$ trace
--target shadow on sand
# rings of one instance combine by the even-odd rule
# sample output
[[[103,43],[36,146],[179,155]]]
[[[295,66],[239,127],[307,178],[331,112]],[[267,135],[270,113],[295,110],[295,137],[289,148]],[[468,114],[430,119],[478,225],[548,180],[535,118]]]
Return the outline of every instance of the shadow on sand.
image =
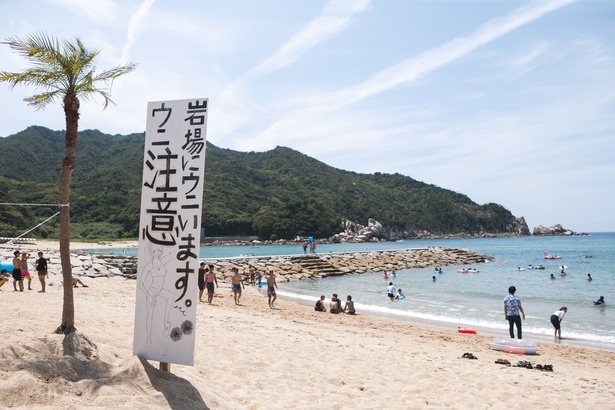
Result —
[[[143,368],[150,380],[152,387],[163,394],[167,401],[170,408],[176,410],[209,409],[203,399],[199,392],[190,382],[171,373],[159,370],[150,364],[147,360],[139,358],[142,364]]]

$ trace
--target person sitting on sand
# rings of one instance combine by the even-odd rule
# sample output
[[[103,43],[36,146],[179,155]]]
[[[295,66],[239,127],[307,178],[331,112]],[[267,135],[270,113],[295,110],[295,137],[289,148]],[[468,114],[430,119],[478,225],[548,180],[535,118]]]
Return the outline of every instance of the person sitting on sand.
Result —
[[[401,288],[397,290],[397,294],[395,295],[395,299],[397,300],[401,300],[405,299],[405,295],[402,293],[402,289]]]
[[[340,313],[341,309],[341,303],[339,299],[337,294],[333,294],[330,303],[330,313],[335,314],[336,314]]]
[[[2,269],[0,272],[0,289],[11,277],[6,269]]]
[[[600,296],[598,300],[594,301],[594,304],[597,305],[605,305],[605,303],[604,296]]]
[[[389,282],[389,285],[387,289],[387,294],[390,300],[393,301],[395,298],[396,289],[392,282]]]
[[[343,311],[347,314],[354,315],[356,312],[354,307],[354,303],[352,300],[352,299],[351,295],[347,295],[347,300]]]
[[[320,299],[316,302],[314,309],[316,311],[322,312],[326,312],[327,311],[324,303],[325,297],[324,295],[321,295]]]
[[[85,285],[80,279],[73,277],[72,280],[72,284],[74,288],[78,287],[77,284],[83,285],[81,286],[83,287],[88,287],[88,285]]]

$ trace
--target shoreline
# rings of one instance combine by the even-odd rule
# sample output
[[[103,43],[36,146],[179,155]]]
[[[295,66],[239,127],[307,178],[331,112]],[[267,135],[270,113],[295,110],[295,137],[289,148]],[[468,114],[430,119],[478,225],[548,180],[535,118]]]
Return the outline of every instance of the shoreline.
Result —
[[[16,320],[17,326],[7,326],[0,356],[5,371],[0,373],[0,390],[6,407],[65,408],[192,408],[249,409],[298,407],[309,409],[337,406],[365,409],[386,406],[392,408],[506,408],[512,406],[534,408],[560,407],[563,402],[570,408],[609,408],[613,395],[615,353],[540,342],[539,355],[523,356],[487,349],[491,338],[485,334],[467,335],[454,331],[360,314],[353,316],[315,312],[312,307],[278,299],[275,309],[268,309],[266,297],[251,286],[246,288],[239,306],[234,304],[229,285],[223,284],[216,291],[213,305],[198,303],[194,367],[173,365],[170,374],[157,371],[158,363],[141,360],[131,355],[136,281],[101,278],[90,282],[90,287],[75,289],[76,328],[75,353],[64,354],[65,337],[51,333],[61,316],[62,292],[58,287],[45,294],[0,291],[0,308]],[[515,364],[519,359],[554,366],[553,372],[505,366],[495,363],[501,357]],[[42,322],[37,306],[44,302],[46,314]],[[475,354],[477,361],[461,358],[465,352]],[[266,402],[263,395],[254,393],[268,391]],[[25,387],[33,394],[22,394]]]
[[[257,259],[261,259],[266,262],[257,264],[262,270],[273,266],[276,270],[276,275],[280,282],[307,279],[321,279],[326,276],[308,274],[298,278],[290,276],[278,268],[284,265],[280,260],[304,256],[299,254],[290,256],[215,258],[205,258],[206,261],[214,263],[217,267],[218,279],[224,283],[228,283],[231,268],[236,266],[247,273],[247,265]],[[464,325],[464,322],[457,322],[424,318],[392,312],[385,313],[375,310],[364,313],[371,316],[410,323],[431,326],[443,329],[456,330],[457,325]],[[120,241],[119,242],[93,243],[71,242],[71,254],[83,252],[87,256],[102,255],[86,253],[88,249],[101,249],[101,246],[107,246],[111,249],[138,248],[138,241]],[[339,257],[345,259],[352,254],[394,254],[401,252],[434,251],[430,248],[407,248],[409,249],[362,252],[342,252],[338,254],[332,253],[315,255],[316,257],[328,259]],[[563,344],[565,345],[611,352],[615,351],[615,346],[610,344],[578,339],[569,339],[563,338]],[[59,243],[54,241],[39,241],[41,243],[16,246],[10,246],[0,245],[0,248],[23,249],[29,249],[33,250],[46,248],[45,252],[59,252]],[[80,272],[78,267],[73,268],[73,274],[77,277],[96,278],[108,276],[118,276],[117,264],[113,274],[107,269],[104,274],[89,274],[85,272]],[[504,325],[501,332],[491,327],[475,326],[482,333],[496,337],[507,337],[507,332]],[[525,331],[535,340],[553,344],[559,344],[547,335]],[[282,298],[299,305],[308,305],[312,302],[305,301],[299,297],[283,296]],[[136,279],[136,267],[133,269],[124,267],[123,270],[129,270],[134,273],[121,275],[128,279]],[[371,271],[366,269],[362,272],[354,273],[346,266],[342,274],[361,274]],[[485,257],[472,251],[471,256]],[[89,260],[89,264],[100,262],[100,260]],[[387,270],[391,270],[392,265],[388,264]],[[371,270],[376,271],[383,269],[379,267]],[[55,255],[57,263],[60,255]],[[269,261],[273,261],[277,265],[271,265]],[[466,322],[467,327],[473,325]],[[448,264],[435,263],[444,266]],[[434,265],[428,263],[426,267]],[[404,267],[396,267],[400,270]]]

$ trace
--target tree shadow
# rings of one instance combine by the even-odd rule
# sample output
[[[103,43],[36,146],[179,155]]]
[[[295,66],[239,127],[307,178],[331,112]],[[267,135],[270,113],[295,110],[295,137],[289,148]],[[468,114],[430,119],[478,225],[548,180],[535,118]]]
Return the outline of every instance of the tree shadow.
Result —
[[[180,410],[187,409],[185,410],[200,409],[209,410],[198,390],[188,381],[169,372],[162,371],[154,367],[145,359],[139,358],[142,364],[144,370],[150,380],[152,387],[164,395],[171,409]]]

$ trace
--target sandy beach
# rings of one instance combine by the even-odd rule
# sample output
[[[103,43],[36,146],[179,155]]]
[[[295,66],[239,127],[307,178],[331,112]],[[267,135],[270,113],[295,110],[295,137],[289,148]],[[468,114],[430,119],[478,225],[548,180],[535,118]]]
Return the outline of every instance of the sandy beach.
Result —
[[[54,285],[44,294],[36,293],[40,285],[34,281],[32,291],[13,292],[12,283],[5,283],[0,294],[4,338],[0,352],[0,404],[7,408],[78,409],[85,408],[262,409],[381,408],[454,408],[503,409],[512,407],[529,408],[609,408],[615,396],[615,353],[539,342],[539,355],[523,356],[488,350],[489,342],[494,336],[506,336],[507,324],[503,321],[501,333],[470,335],[457,333],[455,329],[443,329],[360,314],[353,316],[315,312],[312,307],[278,299],[275,310],[269,310],[264,291],[247,285],[239,307],[234,304],[229,285],[221,284],[211,306],[200,302],[197,312],[195,363],[193,367],[173,365],[170,373],[160,372],[157,362],[142,361],[132,355],[135,291],[136,281],[113,278],[86,279],[89,288],[75,288],[75,302],[77,335],[71,341],[53,333],[61,318],[62,288]],[[497,358],[505,358],[514,364],[521,360],[553,365],[553,372],[495,364]],[[460,357],[468,351],[479,359],[471,360]],[[53,249],[39,242],[39,249]],[[73,243],[72,249],[88,249]]]

